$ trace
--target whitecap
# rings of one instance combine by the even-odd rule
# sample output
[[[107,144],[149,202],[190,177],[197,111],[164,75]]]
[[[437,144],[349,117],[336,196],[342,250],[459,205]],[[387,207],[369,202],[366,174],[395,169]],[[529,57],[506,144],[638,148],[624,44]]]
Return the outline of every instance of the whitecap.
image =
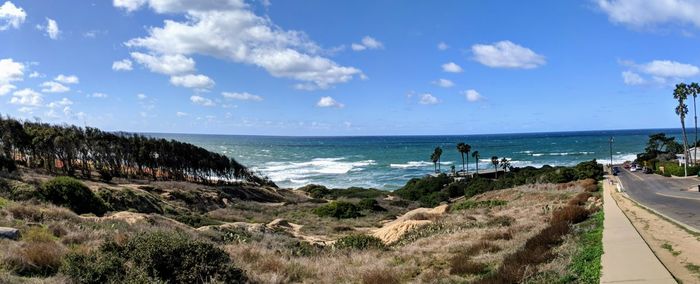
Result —
[[[390,167],[393,168],[417,168],[424,167],[433,166],[433,163],[425,161],[410,161],[404,164],[390,164]]]

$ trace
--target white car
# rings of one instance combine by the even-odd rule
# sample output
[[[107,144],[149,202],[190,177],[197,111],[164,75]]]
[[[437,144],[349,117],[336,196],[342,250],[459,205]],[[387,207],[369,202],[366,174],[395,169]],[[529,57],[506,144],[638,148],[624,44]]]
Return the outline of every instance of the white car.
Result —
[[[633,172],[637,171],[637,167],[632,167],[631,166],[630,171]]]

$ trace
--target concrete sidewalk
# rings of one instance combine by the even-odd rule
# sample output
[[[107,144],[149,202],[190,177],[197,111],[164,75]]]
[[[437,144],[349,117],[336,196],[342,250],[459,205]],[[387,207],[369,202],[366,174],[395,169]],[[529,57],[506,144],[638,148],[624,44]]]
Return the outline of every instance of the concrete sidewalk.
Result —
[[[616,186],[610,183],[610,179],[605,179],[604,184],[604,227],[602,240],[604,252],[602,256],[602,273],[600,283],[677,283],[671,275],[656,257],[613,199],[611,193],[616,190]]]

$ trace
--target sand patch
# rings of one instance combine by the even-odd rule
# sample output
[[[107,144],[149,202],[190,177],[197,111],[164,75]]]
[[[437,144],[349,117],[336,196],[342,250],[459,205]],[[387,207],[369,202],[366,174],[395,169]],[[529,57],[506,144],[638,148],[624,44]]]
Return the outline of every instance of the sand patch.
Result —
[[[380,239],[384,242],[388,244],[394,243],[407,233],[412,230],[431,223],[437,218],[443,215],[447,212],[449,205],[441,205],[434,208],[418,208],[408,212],[393,221],[386,223],[380,228],[371,231],[371,235],[372,235]]]

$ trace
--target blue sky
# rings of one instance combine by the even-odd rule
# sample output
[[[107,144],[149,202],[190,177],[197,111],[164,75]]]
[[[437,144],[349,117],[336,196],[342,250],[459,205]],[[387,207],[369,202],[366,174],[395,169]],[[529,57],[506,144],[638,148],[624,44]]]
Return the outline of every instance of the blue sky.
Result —
[[[375,135],[462,134],[677,127],[680,123],[674,112],[673,85],[680,81],[697,81],[700,74],[698,51],[700,44],[700,1],[681,0],[519,1],[274,1],[213,0],[11,1],[0,2],[0,113],[24,119],[95,126],[110,130],[155,132],[282,135]]]

